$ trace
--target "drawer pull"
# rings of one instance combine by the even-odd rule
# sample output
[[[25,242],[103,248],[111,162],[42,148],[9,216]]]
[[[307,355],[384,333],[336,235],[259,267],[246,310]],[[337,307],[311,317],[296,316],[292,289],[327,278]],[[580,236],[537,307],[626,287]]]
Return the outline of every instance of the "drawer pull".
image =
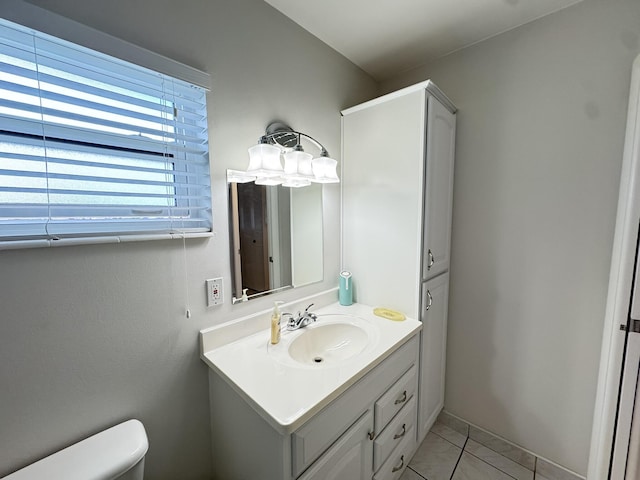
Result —
[[[399,466],[395,467],[392,468],[392,473],[394,473],[400,470],[404,467],[404,456],[403,454],[400,458],[401,462]]]
[[[429,259],[428,263],[427,270],[430,270],[434,264],[434,256],[430,248],[428,251],[428,259]]]
[[[395,400],[394,404],[398,404],[403,403],[407,400],[407,392],[408,391],[404,390],[402,396],[399,398]]]
[[[375,431],[371,431],[368,433],[368,437],[371,441],[372,440],[375,438]]]
[[[393,436],[394,441],[395,440],[404,436],[406,432],[406,424],[403,424],[402,427],[402,432]]]

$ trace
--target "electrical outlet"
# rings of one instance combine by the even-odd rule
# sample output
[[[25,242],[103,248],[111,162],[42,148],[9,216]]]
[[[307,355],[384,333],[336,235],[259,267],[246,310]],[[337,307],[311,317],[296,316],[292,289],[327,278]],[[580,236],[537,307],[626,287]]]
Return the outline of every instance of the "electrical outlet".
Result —
[[[223,291],[223,281],[222,276],[218,278],[210,279],[206,280],[207,300],[207,307],[223,304],[224,300]]]

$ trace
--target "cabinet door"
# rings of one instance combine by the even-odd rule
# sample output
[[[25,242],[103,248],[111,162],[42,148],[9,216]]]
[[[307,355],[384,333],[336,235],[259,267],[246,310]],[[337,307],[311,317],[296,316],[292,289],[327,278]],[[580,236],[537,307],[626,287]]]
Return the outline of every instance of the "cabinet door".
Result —
[[[450,249],[450,233],[451,227],[455,140],[456,117],[436,99],[431,96],[428,99],[427,116],[426,163],[424,204],[423,259],[422,275],[423,281],[432,278],[449,269]]]
[[[421,319],[423,326],[421,333],[419,404],[418,419],[418,441],[422,441],[435,421],[437,416],[444,404],[444,393],[448,298],[449,273],[445,273],[423,284],[421,311]]]
[[[373,473],[373,442],[369,435],[373,430],[373,411],[369,408],[356,422],[352,427],[347,430],[329,450],[323,455],[298,479],[300,480],[371,480]]]

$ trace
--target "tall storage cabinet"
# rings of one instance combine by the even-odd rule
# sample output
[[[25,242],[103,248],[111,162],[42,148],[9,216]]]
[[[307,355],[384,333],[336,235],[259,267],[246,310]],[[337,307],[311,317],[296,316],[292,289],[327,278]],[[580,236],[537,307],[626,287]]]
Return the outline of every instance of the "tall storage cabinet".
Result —
[[[342,267],[353,273],[354,301],[395,309],[423,322],[420,359],[417,439],[421,442],[443,407],[450,249],[456,107],[430,80],[348,109],[342,112]]]

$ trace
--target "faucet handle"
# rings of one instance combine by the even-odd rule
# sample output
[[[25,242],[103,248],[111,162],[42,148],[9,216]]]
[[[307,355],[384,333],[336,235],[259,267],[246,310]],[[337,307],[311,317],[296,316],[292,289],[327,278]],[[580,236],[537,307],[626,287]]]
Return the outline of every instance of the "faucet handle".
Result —
[[[309,312],[309,310],[314,304],[312,303],[306,308],[304,312],[304,316],[314,322],[317,321],[317,316],[315,313]]]
[[[293,318],[293,314],[288,312],[283,312],[281,315],[282,319],[283,318],[286,316],[290,317],[289,318],[287,321],[287,323],[288,325],[292,323],[294,321]]]

